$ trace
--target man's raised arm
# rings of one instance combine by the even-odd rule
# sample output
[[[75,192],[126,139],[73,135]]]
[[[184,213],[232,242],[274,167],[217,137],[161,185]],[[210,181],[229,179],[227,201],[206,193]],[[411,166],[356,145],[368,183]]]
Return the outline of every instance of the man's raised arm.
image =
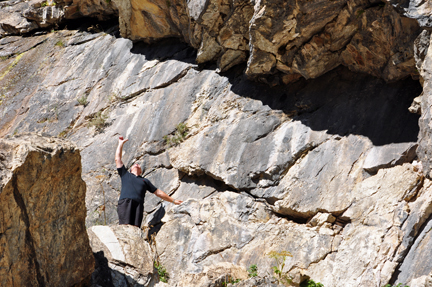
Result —
[[[115,157],[116,166],[117,168],[121,168],[123,166],[122,157],[122,150],[124,143],[128,141],[128,139],[123,139],[123,138],[121,135],[119,138],[118,145],[116,150]]]

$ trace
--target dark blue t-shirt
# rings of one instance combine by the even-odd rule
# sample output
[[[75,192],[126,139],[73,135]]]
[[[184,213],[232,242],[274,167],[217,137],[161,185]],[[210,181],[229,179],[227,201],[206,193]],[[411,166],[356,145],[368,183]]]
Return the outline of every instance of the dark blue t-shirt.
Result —
[[[121,178],[121,192],[119,200],[121,199],[128,198],[136,201],[143,204],[146,190],[152,193],[154,193],[157,189],[149,180],[144,178],[140,176],[136,176],[125,169],[124,165],[120,168],[116,168]]]

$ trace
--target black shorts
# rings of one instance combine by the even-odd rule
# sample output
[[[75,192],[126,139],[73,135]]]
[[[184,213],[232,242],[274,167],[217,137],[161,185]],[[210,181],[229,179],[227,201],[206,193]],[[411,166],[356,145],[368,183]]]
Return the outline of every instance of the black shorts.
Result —
[[[138,227],[141,227],[141,223],[143,218],[143,212],[144,208],[143,203],[140,203],[135,201],[131,199],[119,199],[117,207],[117,211],[119,219],[119,224],[125,224],[134,225]]]

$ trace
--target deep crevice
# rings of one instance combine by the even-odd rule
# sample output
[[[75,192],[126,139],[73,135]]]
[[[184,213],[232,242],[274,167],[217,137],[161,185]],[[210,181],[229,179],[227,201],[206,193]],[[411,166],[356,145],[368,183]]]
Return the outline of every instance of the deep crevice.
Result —
[[[18,187],[17,179],[17,175],[14,175],[11,181],[13,188],[13,195],[16,203],[21,211],[21,218],[25,225],[25,241],[30,253],[27,257],[29,266],[34,266],[36,274],[36,278],[39,286],[45,286],[46,284],[44,276],[41,273],[40,267],[37,259],[36,252],[33,239],[30,233],[30,222],[28,212],[21,194],[20,193]]]
[[[229,191],[239,193],[240,191],[235,189],[232,187],[226,184],[223,180],[217,179],[205,173],[198,175],[189,175],[180,171],[183,175],[183,176],[180,181],[188,184],[193,183],[200,186],[205,186],[213,188],[217,191],[220,192]]]

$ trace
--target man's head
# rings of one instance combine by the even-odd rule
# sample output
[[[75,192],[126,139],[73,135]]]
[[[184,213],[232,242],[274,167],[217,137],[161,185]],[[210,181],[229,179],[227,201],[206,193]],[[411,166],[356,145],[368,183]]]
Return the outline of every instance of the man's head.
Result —
[[[136,175],[137,176],[141,175],[142,171],[140,165],[136,164],[133,164],[130,169],[130,172]]]

